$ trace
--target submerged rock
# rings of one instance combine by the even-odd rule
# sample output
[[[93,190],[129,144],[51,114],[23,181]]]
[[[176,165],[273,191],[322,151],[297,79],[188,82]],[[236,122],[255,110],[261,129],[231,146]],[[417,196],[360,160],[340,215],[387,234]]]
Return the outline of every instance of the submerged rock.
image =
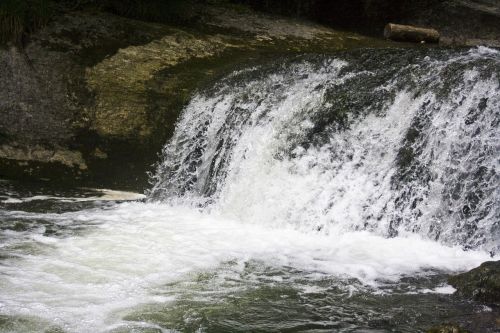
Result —
[[[449,323],[450,324],[444,324],[437,326],[434,327],[428,330],[427,333],[468,333],[470,332],[466,330],[457,325]]]
[[[457,289],[457,294],[478,301],[487,303],[500,304],[500,261],[490,261],[482,264],[478,267],[468,272],[457,275],[449,278],[449,282],[453,287]]]

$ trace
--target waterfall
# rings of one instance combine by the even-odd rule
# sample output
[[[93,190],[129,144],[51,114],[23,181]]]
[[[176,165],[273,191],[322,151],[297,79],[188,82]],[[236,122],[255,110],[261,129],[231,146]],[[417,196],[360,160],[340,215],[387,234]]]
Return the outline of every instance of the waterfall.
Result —
[[[233,73],[209,89],[197,93],[186,107],[176,127],[175,134],[162,150],[162,158],[153,177],[148,200],[175,203],[185,203],[248,223],[278,227],[291,226],[302,231],[335,234],[364,230],[386,237],[415,233],[446,244],[497,252],[500,248],[500,177],[500,51],[481,47],[468,51],[434,50],[366,50],[329,56],[306,56],[283,60]]]

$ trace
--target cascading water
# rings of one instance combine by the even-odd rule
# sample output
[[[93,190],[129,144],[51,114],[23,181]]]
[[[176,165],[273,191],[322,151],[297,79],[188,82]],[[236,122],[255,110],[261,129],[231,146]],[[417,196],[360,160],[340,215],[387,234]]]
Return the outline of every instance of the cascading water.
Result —
[[[387,237],[412,232],[449,244],[498,252],[500,244],[499,165],[500,145],[500,53],[490,49],[479,49],[449,56],[450,52],[438,52],[431,58],[424,52],[375,51],[335,58],[318,57],[234,73],[208,92],[195,96],[179,121],[175,135],[165,148],[150,196],[155,200],[195,202],[242,221],[268,225],[293,225],[298,228],[337,234],[347,231],[368,230]]]
[[[12,183],[0,183],[0,332],[285,332],[383,332],[388,331],[421,332],[434,323],[458,320],[464,316],[497,316],[497,311],[453,297],[445,279],[449,273],[470,269],[500,252],[499,158],[500,148],[500,52],[486,48],[467,50],[358,50],[335,55],[297,57],[235,72],[210,88],[197,93],[181,115],[173,138],[165,145],[146,202],[113,203],[109,198],[133,199],[131,193],[90,193],[79,191],[64,194],[30,190],[23,196]]]

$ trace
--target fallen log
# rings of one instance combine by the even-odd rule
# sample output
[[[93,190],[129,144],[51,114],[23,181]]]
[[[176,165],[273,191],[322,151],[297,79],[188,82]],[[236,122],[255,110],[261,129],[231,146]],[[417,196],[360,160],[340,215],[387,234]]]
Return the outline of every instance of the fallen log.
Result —
[[[424,28],[406,25],[402,25],[390,23],[385,26],[384,32],[384,37],[391,40],[409,42],[417,42],[438,43],[440,35],[438,31],[434,29],[430,28]]]

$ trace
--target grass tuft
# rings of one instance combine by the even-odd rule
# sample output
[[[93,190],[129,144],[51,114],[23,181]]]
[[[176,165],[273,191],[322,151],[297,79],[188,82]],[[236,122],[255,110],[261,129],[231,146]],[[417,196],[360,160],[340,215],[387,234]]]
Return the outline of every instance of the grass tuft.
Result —
[[[44,26],[50,19],[53,15],[53,3],[49,0],[2,0],[0,3],[0,43],[9,43],[7,42],[21,43],[22,37]]]

